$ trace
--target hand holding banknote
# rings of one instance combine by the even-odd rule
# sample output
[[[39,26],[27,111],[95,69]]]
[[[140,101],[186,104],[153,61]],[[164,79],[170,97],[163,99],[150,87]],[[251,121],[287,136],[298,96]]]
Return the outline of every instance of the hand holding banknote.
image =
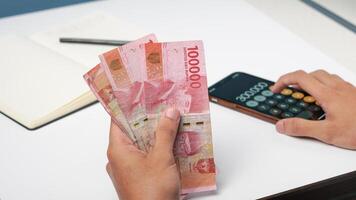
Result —
[[[216,190],[215,167],[213,153],[212,136],[207,85],[207,77],[205,68],[204,47],[202,41],[187,41],[158,43],[155,35],[151,34],[137,40],[104,53],[99,56],[101,62],[83,76],[93,92],[111,117],[113,124],[111,133],[112,137],[116,135],[116,140],[111,139],[109,149],[109,161],[108,170],[112,175],[117,191],[124,195],[129,188],[135,188],[136,195],[154,195],[159,191],[172,191],[171,184],[178,184],[179,192],[182,197],[192,193],[211,191]],[[180,122],[176,121],[174,131],[165,129],[169,115],[162,115],[163,111],[171,107],[177,109],[181,115]],[[175,174],[178,171],[174,178],[160,177],[173,170]],[[176,192],[166,192],[171,195]],[[137,199],[148,199],[146,198],[133,198]]]
[[[149,153],[139,150],[114,122],[111,123],[109,145],[107,153],[109,161],[107,165],[107,170],[111,178],[119,197],[124,200],[137,199],[168,200],[179,199],[180,193],[179,175],[173,152],[173,147],[178,127],[180,115],[178,110],[171,108],[165,111],[161,117],[156,130],[156,138],[155,143]]]

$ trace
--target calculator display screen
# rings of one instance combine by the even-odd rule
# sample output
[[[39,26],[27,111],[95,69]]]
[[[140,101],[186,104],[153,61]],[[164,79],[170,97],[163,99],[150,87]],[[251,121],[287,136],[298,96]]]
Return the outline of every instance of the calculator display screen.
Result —
[[[210,88],[209,89],[209,95],[216,96],[222,99],[244,105],[248,101],[252,99],[257,94],[269,89],[269,86],[273,84],[273,82],[260,78],[247,74],[239,72],[232,74]]]

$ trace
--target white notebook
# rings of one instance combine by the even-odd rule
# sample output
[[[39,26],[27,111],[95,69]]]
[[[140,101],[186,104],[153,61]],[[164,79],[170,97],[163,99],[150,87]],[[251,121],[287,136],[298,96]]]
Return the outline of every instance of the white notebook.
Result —
[[[84,18],[59,28],[56,28],[38,33],[30,37],[10,36],[4,36],[0,38],[0,86],[0,112],[29,129],[35,129],[92,103],[96,101],[82,77],[89,69],[99,62],[98,54],[114,48],[114,46],[88,45],[78,44],[63,44],[58,42],[59,37],[75,37],[109,39],[130,40],[140,37],[146,33],[141,31],[137,31],[132,25],[121,22],[110,16],[97,13]]]
[[[96,99],[88,92],[88,88],[82,78],[86,70],[83,66],[77,63],[26,38],[13,36],[8,36],[0,39],[0,45],[7,48],[2,48],[0,63],[1,70],[0,77],[0,111],[31,130],[94,101]]]

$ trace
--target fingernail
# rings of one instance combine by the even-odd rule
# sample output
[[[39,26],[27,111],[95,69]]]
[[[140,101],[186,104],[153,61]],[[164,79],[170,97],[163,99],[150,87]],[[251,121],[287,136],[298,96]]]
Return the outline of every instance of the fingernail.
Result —
[[[281,120],[277,122],[276,126],[276,130],[280,133],[284,134],[285,132],[285,130],[283,120]]]
[[[166,117],[171,119],[172,120],[178,120],[178,119],[180,116],[180,114],[178,110],[174,108],[170,108],[165,111],[165,115]]]

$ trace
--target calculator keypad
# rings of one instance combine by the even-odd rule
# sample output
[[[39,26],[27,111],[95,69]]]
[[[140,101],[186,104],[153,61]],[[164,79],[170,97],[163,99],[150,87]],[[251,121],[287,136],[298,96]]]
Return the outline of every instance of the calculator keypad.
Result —
[[[294,92],[290,89],[286,88],[282,90],[281,93],[283,95],[288,96],[292,94]]]
[[[267,89],[260,92],[256,94],[252,97],[246,103],[245,101],[246,106],[250,108],[266,114],[274,116],[280,119],[295,117],[314,120],[318,119],[325,113],[322,109],[316,102],[315,98],[303,92],[294,90],[293,88],[284,88],[280,93],[276,94]]]
[[[298,100],[302,99],[305,95],[303,93],[299,92],[296,92],[292,94],[292,96],[294,99],[298,99]]]
[[[266,102],[268,105],[273,106],[277,105],[278,103],[278,101],[273,99],[268,99]]]
[[[261,94],[264,96],[269,97],[274,95],[273,92],[272,92],[269,90],[264,90],[264,92],[263,90]]]
[[[254,95],[254,100],[260,102],[262,102],[266,100],[266,97],[261,95],[256,95],[255,97]]]
[[[296,105],[299,107],[303,108],[307,108],[309,105],[309,104],[303,101],[299,101],[299,103],[298,101]]]
[[[287,98],[285,102],[289,104],[293,104],[296,103],[297,100],[291,97]]]
[[[269,112],[273,115],[276,116],[278,116],[281,112],[281,110],[276,108],[271,108]]]
[[[249,107],[256,107],[258,104],[258,102],[251,100],[250,100],[246,102],[246,105]]]
[[[268,111],[271,107],[270,106],[265,104],[262,104],[258,106],[258,110],[263,111]]]
[[[289,105],[285,103],[281,103],[277,104],[277,107],[283,110],[285,110],[289,108]]]
[[[281,114],[281,117],[284,118],[290,118],[295,116],[291,113],[289,112],[285,112]]]
[[[315,102],[315,98],[311,96],[307,96],[302,99],[307,103],[314,103]]]
[[[301,109],[297,107],[292,107],[288,110],[291,112],[295,114],[297,114],[301,112]]]
[[[276,94],[275,96],[274,94],[274,99],[279,100],[281,100],[285,98],[285,96],[280,94]]]

